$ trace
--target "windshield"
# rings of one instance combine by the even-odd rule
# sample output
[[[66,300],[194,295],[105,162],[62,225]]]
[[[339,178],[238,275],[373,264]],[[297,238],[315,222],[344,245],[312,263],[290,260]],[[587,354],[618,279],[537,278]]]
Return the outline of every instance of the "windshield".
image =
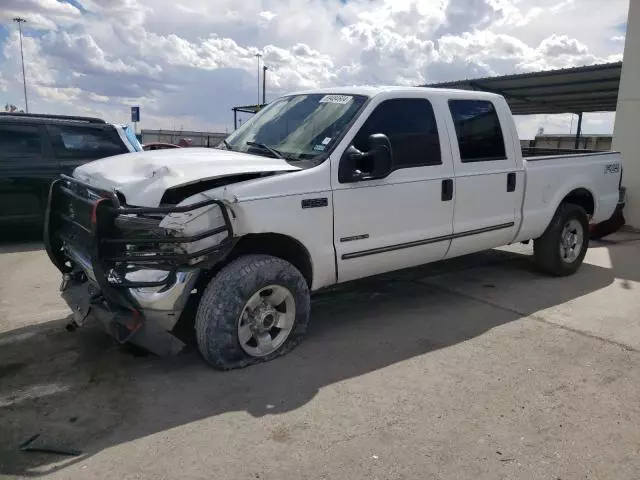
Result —
[[[280,156],[287,160],[313,160],[330,150],[339,139],[346,128],[360,110],[368,97],[357,95],[339,95],[307,94],[286,97],[276,100],[228,137],[224,143],[225,148],[248,153],[270,156]]]

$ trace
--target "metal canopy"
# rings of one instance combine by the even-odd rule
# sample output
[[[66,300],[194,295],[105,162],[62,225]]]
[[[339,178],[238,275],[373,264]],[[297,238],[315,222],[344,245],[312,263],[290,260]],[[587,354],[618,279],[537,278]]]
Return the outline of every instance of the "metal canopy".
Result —
[[[557,70],[457,81],[426,85],[426,87],[449,88],[490,92],[504,95],[514,115],[573,113],[615,111],[616,109],[622,62],[604,64]]]
[[[263,104],[259,104],[243,106],[237,106],[232,108],[234,116],[234,130],[237,129],[237,116],[238,112],[245,113],[255,114],[267,105],[264,102]],[[264,89],[263,90],[263,96],[264,94]],[[262,86],[264,87],[264,82]],[[266,66],[265,69],[266,71]]]

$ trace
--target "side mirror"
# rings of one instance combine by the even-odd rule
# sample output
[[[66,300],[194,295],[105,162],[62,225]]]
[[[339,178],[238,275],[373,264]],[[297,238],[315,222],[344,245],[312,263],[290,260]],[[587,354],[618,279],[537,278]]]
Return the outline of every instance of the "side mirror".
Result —
[[[390,174],[392,170],[392,151],[390,142],[387,136],[383,134],[373,134],[368,137],[369,149],[367,152],[362,152],[353,146],[351,146],[346,150],[341,158],[338,175],[340,183],[346,183],[384,178]]]

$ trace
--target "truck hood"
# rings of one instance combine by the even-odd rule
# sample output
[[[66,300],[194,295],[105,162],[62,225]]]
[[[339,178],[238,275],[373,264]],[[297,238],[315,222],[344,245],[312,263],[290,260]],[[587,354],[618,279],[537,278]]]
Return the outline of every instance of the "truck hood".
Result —
[[[158,206],[166,189],[212,179],[243,174],[295,171],[300,169],[280,159],[224,150],[204,148],[184,148],[147,151],[113,156],[87,163],[75,169],[74,177],[96,187],[109,190],[115,189],[123,194],[128,205],[152,207]]]

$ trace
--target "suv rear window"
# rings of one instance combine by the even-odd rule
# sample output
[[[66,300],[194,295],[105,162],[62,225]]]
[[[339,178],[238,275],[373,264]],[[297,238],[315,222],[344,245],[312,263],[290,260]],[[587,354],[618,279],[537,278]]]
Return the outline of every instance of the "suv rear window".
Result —
[[[101,158],[129,152],[125,146],[117,133],[114,129],[94,128],[81,126],[59,125],[47,127],[52,138],[53,149],[56,157],[65,158]]]

